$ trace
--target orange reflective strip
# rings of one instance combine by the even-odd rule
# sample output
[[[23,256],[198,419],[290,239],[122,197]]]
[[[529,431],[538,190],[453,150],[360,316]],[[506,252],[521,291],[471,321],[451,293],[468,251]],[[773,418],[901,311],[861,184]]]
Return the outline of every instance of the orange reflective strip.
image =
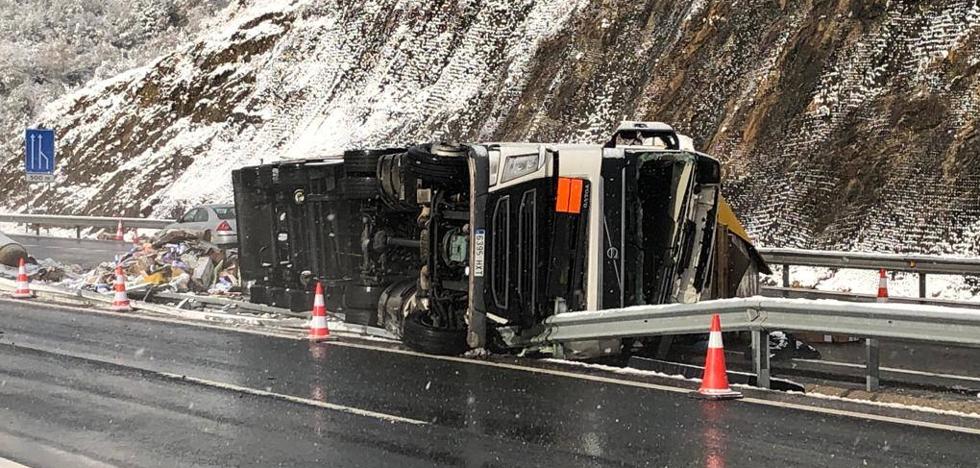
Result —
[[[556,204],[555,211],[561,213],[568,212],[569,196],[571,187],[571,179],[567,178],[560,178],[558,180],[558,184],[556,196]]]
[[[581,213],[583,186],[583,179],[571,179],[570,190],[568,201],[568,213],[577,214]]]

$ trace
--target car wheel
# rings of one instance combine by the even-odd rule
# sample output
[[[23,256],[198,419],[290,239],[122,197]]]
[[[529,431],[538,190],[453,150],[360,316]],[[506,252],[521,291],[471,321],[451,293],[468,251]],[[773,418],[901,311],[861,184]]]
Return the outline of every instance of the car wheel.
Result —
[[[468,165],[465,148],[460,146],[440,144],[412,146],[407,153],[407,159],[412,172],[425,184],[433,187],[444,188],[464,188],[468,182]]]
[[[212,240],[212,235],[210,230],[206,230],[203,235],[202,239],[209,242]]]
[[[346,199],[353,200],[364,200],[377,198],[380,194],[378,179],[373,177],[348,177],[342,180],[343,190],[343,194]]]
[[[402,340],[408,347],[424,353],[438,355],[458,355],[464,353],[468,348],[466,341],[466,330],[447,329],[434,327],[428,314],[416,312],[408,316],[405,320]]]

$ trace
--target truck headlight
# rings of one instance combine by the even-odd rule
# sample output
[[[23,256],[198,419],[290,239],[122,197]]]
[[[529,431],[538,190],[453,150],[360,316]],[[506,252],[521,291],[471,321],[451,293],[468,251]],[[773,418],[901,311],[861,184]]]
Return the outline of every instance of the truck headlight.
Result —
[[[537,170],[539,163],[539,154],[535,153],[536,154],[509,156],[506,160],[505,166],[501,178],[501,182],[507,182],[516,178],[533,173]]]

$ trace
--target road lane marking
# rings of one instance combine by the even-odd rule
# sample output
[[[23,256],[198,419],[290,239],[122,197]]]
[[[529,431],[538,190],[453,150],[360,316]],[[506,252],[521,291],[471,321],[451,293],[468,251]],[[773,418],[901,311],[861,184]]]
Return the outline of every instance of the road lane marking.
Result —
[[[6,297],[0,297],[0,303],[7,303],[22,306],[28,306],[33,305],[51,309],[89,314],[110,316],[117,318],[137,319],[155,322],[174,324],[225,331],[300,341],[307,339],[307,335],[300,335],[296,332],[290,332],[283,330],[256,330],[215,323],[209,323],[182,317],[169,317],[154,315],[148,315],[130,312],[125,313],[112,311],[107,309],[99,309],[97,305],[85,307],[63,304],[36,302],[27,303],[23,300]],[[81,296],[63,296],[67,299],[82,300],[88,300]],[[38,293],[44,293],[41,289]]]
[[[690,394],[694,390],[686,388],[585,374],[581,374],[553,369],[529,367],[506,363],[476,360],[450,356],[435,356],[406,350],[390,349],[356,343],[349,343],[334,341],[327,344],[422,357],[433,359],[495,367],[507,369],[597,382],[656,390],[680,394]],[[903,425],[964,433],[974,435],[980,435],[980,429],[875,414],[795,403],[747,397],[737,401],[747,403],[826,414],[893,423]],[[863,405],[868,403],[860,401],[843,399],[842,402]],[[910,411],[920,411],[914,408],[903,407],[898,409]]]
[[[812,406],[802,404],[772,400],[767,400],[748,397],[739,400],[744,402],[762,405],[784,408],[817,413],[841,416],[878,421],[925,428],[957,432],[975,435],[980,435],[980,429],[916,420],[907,419],[896,417],[822,407]]]
[[[405,355],[436,360],[492,367],[611,384],[650,389],[679,394],[690,394],[692,389],[638,381],[626,380],[601,376],[575,373],[561,370],[523,366],[514,364],[473,359],[460,357],[431,355],[403,349],[381,347],[367,344],[336,341],[330,341],[323,344]],[[848,410],[840,410],[824,407],[754,398],[742,398],[740,402],[776,407],[880,421],[904,425],[980,435],[980,429],[887,416]],[[128,314],[81,308],[39,304],[47,307],[62,308],[90,313],[96,313],[121,317],[135,318],[222,330],[296,340],[302,340],[306,337],[264,330],[254,330],[224,327],[175,319]],[[865,405],[870,404],[859,400],[842,399],[846,403]],[[906,408],[895,408],[909,411],[920,411],[911,407]],[[22,302],[10,300],[11,302],[23,305]]]
[[[166,372],[148,371],[170,379],[202,385],[257,396],[272,398],[331,410],[393,422],[398,422],[416,425],[429,425],[430,422],[409,418],[327,402],[283,394],[204,379]]]
[[[52,445],[55,441],[41,439],[24,434],[20,435],[0,430],[0,447],[4,448],[8,455],[17,458],[26,458],[32,460],[31,463],[41,466],[65,466],[75,468],[115,468],[115,465],[97,460],[77,451],[73,452]],[[0,457],[0,468],[27,468],[25,465]]]
[[[0,468],[29,468],[27,466],[2,457],[0,457]]]
[[[16,349],[24,349],[40,353],[67,357],[114,367],[130,369],[147,374],[155,375],[171,380],[190,383],[257,396],[270,398],[341,412],[378,419],[390,422],[398,422],[416,425],[429,425],[430,422],[328,402],[289,395],[200,378],[128,365],[87,356],[83,356],[65,352],[47,350],[34,346],[1,342],[0,344],[12,347]]]

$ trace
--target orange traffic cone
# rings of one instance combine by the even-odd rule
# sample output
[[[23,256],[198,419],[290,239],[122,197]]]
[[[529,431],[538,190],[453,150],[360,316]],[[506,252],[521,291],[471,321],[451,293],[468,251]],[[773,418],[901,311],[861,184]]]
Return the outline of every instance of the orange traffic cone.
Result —
[[[888,300],[887,278],[886,274],[886,270],[882,268],[880,272],[879,284],[877,298],[877,302],[887,302]]]
[[[121,220],[119,220],[117,224],[117,230],[115,236],[115,240],[118,241],[122,241],[124,240],[124,236],[123,227]]]
[[[324,295],[322,284],[318,281],[316,285],[309,336],[310,340],[317,341],[322,341],[328,339],[330,334],[327,323]]]
[[[12,296],[14,298],[26,299],[27,298],[34,298],[34,293],[30,290],[29,279],[26,273],[25,259],[21,258],[19,262],[19,269],[16,284],[16,289]]]
[[[116,279],[114,285],[115,289],[114,298],[111,309],[115,311],[132,311],[132,308],[126,292],[125,277],[123,274],[121,266],[117,265],[115,272]]]
[[[701,398],[717,400],[741,398],[742,394],[731,389],[728,382],[719,315],[713,314],[711,322],[707,352],[703,377],[701,386],[695,395]]]

